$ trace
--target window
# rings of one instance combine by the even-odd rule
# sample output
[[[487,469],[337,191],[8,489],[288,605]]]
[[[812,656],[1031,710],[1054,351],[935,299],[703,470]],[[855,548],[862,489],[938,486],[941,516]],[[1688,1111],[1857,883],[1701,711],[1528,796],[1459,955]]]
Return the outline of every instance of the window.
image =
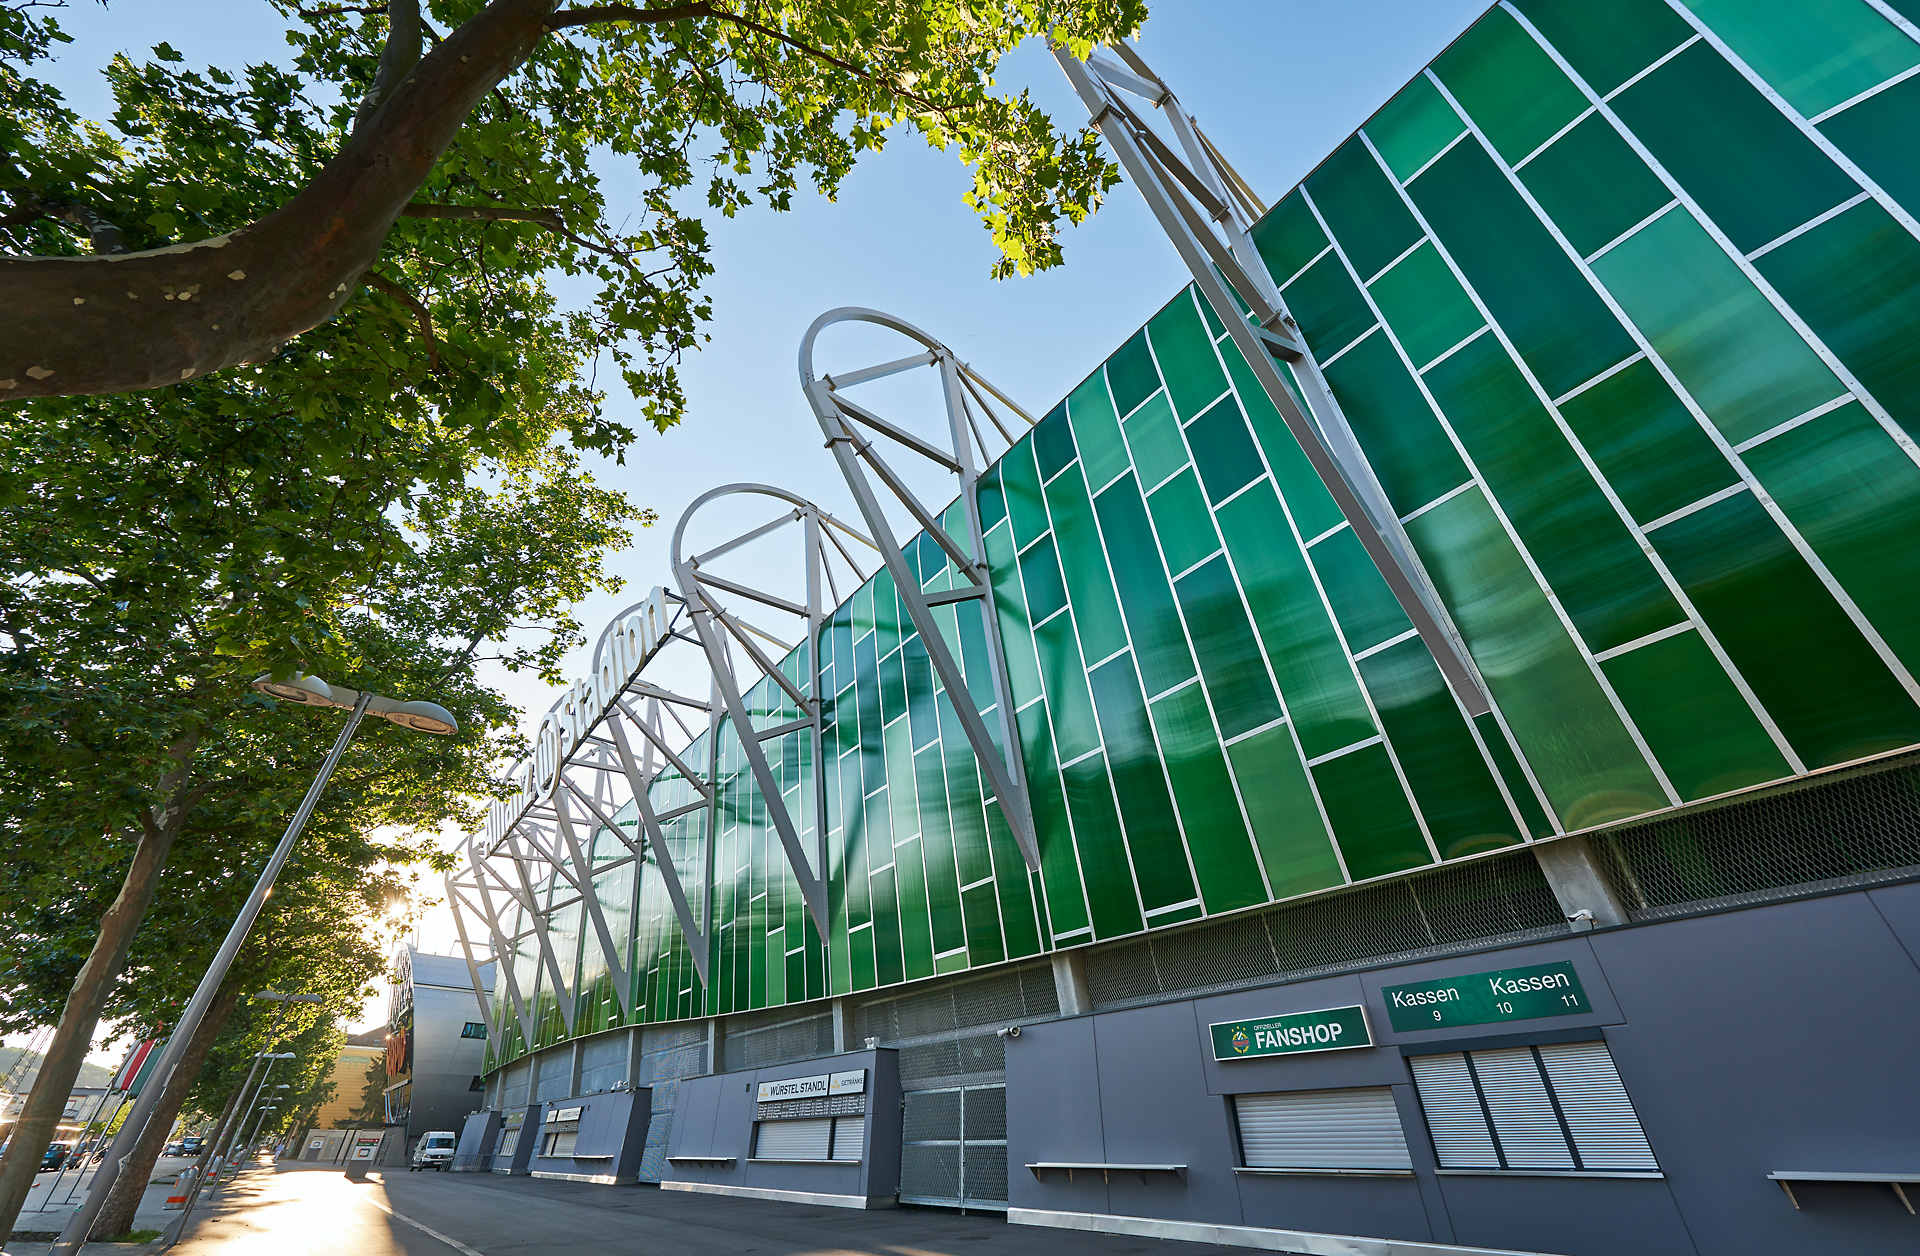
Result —
[[[481,1022],[466,1022],[461,1033],[462,1039],[484,1039],[488,1036],[485,1024]]]
[[[1466,1170],[1658,1172],[1658,1165],[1604,1042],[1581,1042],[1418,1056],[1409,1059],[1441,1168]]]
[[[568,1158],[574,1155],[583,1107],[575,1106],[553,1110],[549,1115],[542,1132],[543,1144],[541,1152],[542,1156]]]
[[[860,1161],[864,1151],[864,1116],[843,1116],[761,1121],[758,1125],[753,1158],[777,1160]]]
[[[1237,1095],[1233,1101],[1246,1168],[1385,1170],[1411,1171],[1411,1160],[1390,1087]]]
[[[484,1088],[484,1083],[481,1075],[472,1075],[472,1079],[469,1088],[469,1092],[481,1092]]]

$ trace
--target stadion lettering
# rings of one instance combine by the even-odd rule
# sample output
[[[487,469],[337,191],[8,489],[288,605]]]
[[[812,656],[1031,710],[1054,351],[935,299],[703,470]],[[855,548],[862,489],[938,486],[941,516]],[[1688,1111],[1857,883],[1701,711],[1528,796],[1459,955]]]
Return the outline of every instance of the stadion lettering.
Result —
[[[1226,1060],[1366,1047],[1373,1045],[1363,1006],[1348,1006],[1255,1019],[1215,1023],[1209,1027],[1216,1060]]]
[[[1523,968],[1476,973],[1442,980],[1386,987],[1381,990],[1393,1028],[1399,1032],[1586,1013],[1593,1011],[1571,962],[1560,962]]]
[[[537,731],[532,757],[519,765],[511,795],[490,805],[484,832],[487,850],[496,846],[514,826],[529,805],[550,799],[558,786],[562,766],[666,639],[672,611],[664,588],[656,587],[645,602],[616,625],[600,649],[590,676],[572,683]]]

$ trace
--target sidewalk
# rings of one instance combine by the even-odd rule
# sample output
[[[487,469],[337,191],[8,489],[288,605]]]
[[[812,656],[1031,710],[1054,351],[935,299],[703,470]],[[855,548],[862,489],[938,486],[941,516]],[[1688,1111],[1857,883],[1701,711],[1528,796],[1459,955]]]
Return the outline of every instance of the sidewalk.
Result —
[[[55,1235],[62,1229],[68,1218],[83,1202],[96,1170],[90,1165],[83,1173],[44,1173],[39,1175],[13,1228],[13,1236],[6,1246],[11,1256],[32,1256],[31,1241],[22,1242],[22,1235]],[[134,1230],[160,1230],[179,1214],[163,1208],[178,1171],[194,1163],[194,1159],[167,1157],[157,1162],[136,1215]]]

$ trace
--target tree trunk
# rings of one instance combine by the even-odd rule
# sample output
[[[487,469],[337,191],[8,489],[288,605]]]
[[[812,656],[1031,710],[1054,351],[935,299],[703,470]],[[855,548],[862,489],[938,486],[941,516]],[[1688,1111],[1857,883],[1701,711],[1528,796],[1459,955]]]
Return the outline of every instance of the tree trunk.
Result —
[[[154,1167],[179,1112],[208,1053],[241,1000],[241,983],[231,978],[218,992],[169,1078],[134,1147],[122,1161],[119,1174],[93,1227],[92,1238],[97,1241],[130,1232]]]
[[[244,1080],[230,1095],[210,1136],[204,1140],[202,1154],[191,1169],[197,1178],[191,1194],[196,1195],[205,1188],[205,1180],[217,1146],[223,1139],[229,1122],[240,1119],[236,1107],[246,1088]]]
[[[286,204],[251,225],[215,238],[140,252],[72,257],[0,257],[0,402],[43,396],[122,392],[173,384],[238,364],[263,360],[288,340],[334,316],[356,288],[397,218],[483,96],[520,66],[546,32],[557,0],[494,0],[421,59],[321,171]]]
[[[167,814],[159,824],[146,824],[117,899],[102,918],[96,942],[76,977],[59,1022],[0,1164],[0,1234],[10,1234],[35,1178],[86,1055],[102,1009],[126,963],[135,934],[154,893],[170,848],[181,827],[181,815]],[[168,795],[178,791],[181,782],[171,779]],[[184,776],[184,766],[169,776]]]

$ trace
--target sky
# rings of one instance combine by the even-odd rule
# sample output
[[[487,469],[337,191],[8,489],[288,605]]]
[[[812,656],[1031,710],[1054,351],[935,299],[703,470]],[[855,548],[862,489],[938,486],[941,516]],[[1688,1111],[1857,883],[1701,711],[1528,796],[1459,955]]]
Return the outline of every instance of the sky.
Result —
[[[589,639],[564,664],[568,676],[585,673],[590,645],[611,615],[670,579],[668,554],[674,526],[692,498],[717,485],[745,480],[781,485],[852,521],[858,517],[799,388],[795,354],[804,329],[827,308],[859,304],[899,315],[943,341],[1036,418],[1050,409],[1188,280],[1171,246],[1132,187],[1117,185],[1092,220],[1064,234],[1065,266],[1038,276],[997,282],[988,276],[995,254],[987,234],[960,199],[971,179],[957,159],[903,133],[854,171],[835,202],[802,191],[787,214],[756,208],[708,222],[716,271],[705,287],[714,307],[708,342],[682,369],[689,416],[665,435],[654,434],[616,381],[607,410],[640,433],[620,463],[588,455],[590,474],[661,517],[607,564],[627,585],[619,594],[589,597],[576,611]],[[1135,47],[1264,201],[1276,202],[1488,7],[1488,0],[1159,0]],[[261,0],[74,0],[59,21],[75,39],[49,74],[83,115],[104,119],[112,110],[98,71],[116,50],[136,55],[165,39],[194,67],[288,60],[284,20]],[[1081,125],[1086,115],[1049,54],[1030,42],[1003,64],[1000,85],[1025,89],[1062,124]],[[834,329],[822,337],[819,361],[830,372],[902,355],[883,338]],[[882,386],[888,415],[930,434],[941,416],[911,376]],[[556,696],[542,681],[497,670],[486,676],[537,721]],[[695,539],[772,516],[709,507],[688,528]],[[454,950],[452,923],[442,907],[423,920],[417,940],[428,951]],[[638,184],[611,155],[600,164],[616,217]],[[792,571],[765,545],[736,570],[774,585]],[[931,504],[950,501],[954,488],[923,476],[915,484]],[[366,1024],[383,1014],[384,996],[369,1003]]]

